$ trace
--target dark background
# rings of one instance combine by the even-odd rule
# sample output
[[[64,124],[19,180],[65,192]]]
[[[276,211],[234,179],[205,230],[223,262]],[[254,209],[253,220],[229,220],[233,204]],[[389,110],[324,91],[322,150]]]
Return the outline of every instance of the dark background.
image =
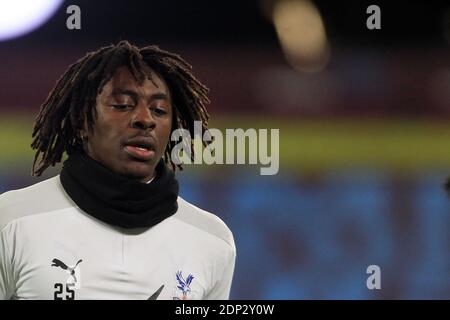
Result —
[[[32,33],[0,44],[0,192],[24,187],[58,173],[58,166],[38,179],[29,176],[33,154],[30,148],[33,119],[55,82],[68,66],[87,52],[124,39],[139,45],[158,44],[161,48],[179,53],[191,63],[196,74],[211,90],[211,126],[219,128],[280,128],[280,172],[274,176],[259,176],[259,166],[238,165],[190,167],[178,174],[181,184],[181,195],[198,206],[216,214],[226,222],[234,233],[238,253],[231,299],[450,299],[449,269],[450,265],[449,200],[442,187],[450,170],[450,5],[445,1],[312,1],[321,14],[330,50],[329,58],[323,68],[311,73],[296,70],[286,58],[269,14],[276,1],[64,1],[52,18]],[[368,290],[366,268],[373,264],[379,265],[382,273],[382,290]],[[66,9],[71,3],[81,7],[81,30],[68,30]],[[368,30],[366,9],[372,3],[381,7],[381,30]]]

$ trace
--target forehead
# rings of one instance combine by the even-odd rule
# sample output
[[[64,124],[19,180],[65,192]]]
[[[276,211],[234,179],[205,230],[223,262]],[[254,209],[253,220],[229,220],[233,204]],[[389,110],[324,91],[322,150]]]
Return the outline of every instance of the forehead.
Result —
[[[141,83],[140,83],[135,79],[130,70],[127,67],[123,66],[117,69],[113,76],[105,85],[101,93],[111,94],[113,90],[118,89],[139,91],[138,92],[143,95],[150,95],[156,92],[163,93],[169,96],[170,94],[166,83],[161,76],[151,69],[150,69],[152,81],[147,78]]]

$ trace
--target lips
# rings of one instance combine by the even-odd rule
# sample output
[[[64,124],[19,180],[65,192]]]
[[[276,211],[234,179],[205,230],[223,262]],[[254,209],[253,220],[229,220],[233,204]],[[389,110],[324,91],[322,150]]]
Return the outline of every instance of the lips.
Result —
[[[125,152],[129,154],[133,158],[143,161],[147,161],[151,159],[155,154],[155,150],[154,146],[153,139],[149,137],[137,137],[127,141],[124,148]]]

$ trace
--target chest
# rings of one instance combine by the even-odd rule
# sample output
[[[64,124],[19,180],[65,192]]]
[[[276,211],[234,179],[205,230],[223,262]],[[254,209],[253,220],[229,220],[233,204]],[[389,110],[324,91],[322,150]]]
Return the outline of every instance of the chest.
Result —
[[[72,231],[63,232],[56,231],[48,234],[28,234],[26,238],[21,240],[15,253],[13,269],[16,280],[16,299],[53,299],[60,300],[93,299],[203,299],[211,286],[213,268],[210,264],[207,254],[200,249],[200,244],[195,241],[182,241],[171,233],[130,235],[117,232],[101,232],[87,233],[80,230],[76,233]]]

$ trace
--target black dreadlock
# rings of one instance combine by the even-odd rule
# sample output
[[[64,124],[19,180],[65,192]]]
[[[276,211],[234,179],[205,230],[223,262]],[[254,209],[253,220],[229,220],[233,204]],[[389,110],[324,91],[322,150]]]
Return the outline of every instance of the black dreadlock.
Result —
[[[156,46],[150,46],[139,48],[126,41],[121,41],[116,45],[106,46],[88,54],[70,66],[58,81],[43,104],[37,117],[32,135],[33,139],[31,147],[37,150],[33,161],[32,175],[39,176],[50,166],[60,162],[65,152],[69,155],[82,150],[82,141],[80,135],[80,131],[86,118],[89,130],[93,130],[94,121],[98,116],[95,108],[97,95],[101,92],[103,87],[113,76],[118,67],[127,66],[135,79],[141,83],[147,78],[152,81],[149,67],[159,74],[166,82],[172,97],[173,107],[173,114],[172,131],[178,128],[187,128],[192,136],[194,135],[194,121],[202,121],[202,130],[206,130],[209,118],[205,105],[210,102],[207,96],[209,90],[191,73],[192,67],[178,55],[162,50]],[[163,157],[166,164],[170,162],[173,170],[182,169],[180,164],[175,165],[170,157],[171,150],[176,145],[176,141],[169,141]],[[194,159],[193,141],[191,141],[191,159]],[[209,144],[204,141],[203,145]]]

